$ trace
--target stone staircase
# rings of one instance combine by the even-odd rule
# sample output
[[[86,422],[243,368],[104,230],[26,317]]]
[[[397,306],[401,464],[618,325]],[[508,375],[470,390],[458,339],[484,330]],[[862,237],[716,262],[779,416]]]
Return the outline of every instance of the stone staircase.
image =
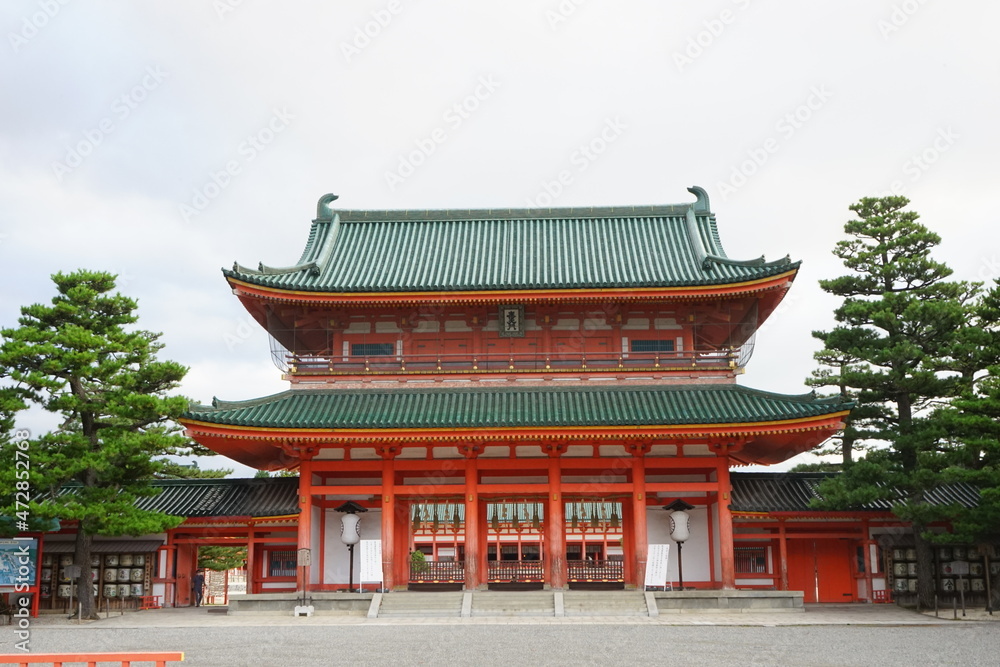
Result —
[[[645,593],[634,591],[590,591],[572,590],[557,592],[540,590],[534,591],[419,592],[415,591],[402,591],[382,594],[377,614],[378,618],[425,617],[474,617],[535,616],[542,617],[565,616],[649,616]]]
[[[551,617],[555,615],[555,604],[553,591],[477,591],[472,594],[471,616],[475,617],[494,616],[544,616]]]
[[[460,617],[462,612],[463,592],[429,592],[402,591],[383,594],[378,613],[378,618],[425,617]]]
[[[639,591],[600,591],[568,590],[563,593],[563,600],[564,612],[566,616],[648,616],[649,612],[644,593]]]

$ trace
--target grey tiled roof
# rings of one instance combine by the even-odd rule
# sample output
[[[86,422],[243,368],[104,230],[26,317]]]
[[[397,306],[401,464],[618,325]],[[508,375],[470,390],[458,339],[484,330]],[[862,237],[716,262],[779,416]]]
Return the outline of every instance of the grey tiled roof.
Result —
[[[818,489],[819,483],[837,473],[731,473],[732,488],[732,511],[757,512],[793,512],[818,511],[809,504],[815,499],[821,499]],[[925,494],[926,501],[933,505],[957,504],[966,507],[975,507],[979,504],[980,492],[976,487],[965,483],[956,483],[939,487]],[[894,503],[888,500],[880,500],[864,505],[859,511],[890,512]],[[888,495],[903,499],[903,493],[896,491]]]

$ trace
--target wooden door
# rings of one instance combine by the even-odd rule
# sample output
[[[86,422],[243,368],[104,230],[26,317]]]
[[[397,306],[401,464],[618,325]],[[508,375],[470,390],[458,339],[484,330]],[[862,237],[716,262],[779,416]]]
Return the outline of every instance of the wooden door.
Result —
[[[851,571],[851,541],[842,539],[788,539],[788,574],[790,590],[803,590],[805,603],[815,603],[854,602],[854,582]]]

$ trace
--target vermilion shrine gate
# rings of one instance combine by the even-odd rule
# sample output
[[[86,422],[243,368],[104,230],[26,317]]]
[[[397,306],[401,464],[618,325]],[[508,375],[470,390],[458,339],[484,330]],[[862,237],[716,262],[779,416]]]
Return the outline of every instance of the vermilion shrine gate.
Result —
[[[347,583],[346,554],[338,538],[336,508],[350,499],[363,507],[362,536],[381,540],[385,588],[449,582],[471,589],[510,583],[561,588],[588,583],[642,587],[649,543],[669,543],[666,504],[679,498],[695,506],[691,540],[684,547],[685,584],[708,588],[735,588],[740,561],[734,543],[730,467],[777,463],[814,447],[841,428],[849,403],[751,390],[736,383],[752,351],[754,334],[783,298],[799,269],[795,261],[733,260],[725,256],[705,191],[691,187],[695,203],[664,206],[511,210],[367,211],[332,209],[333,195],[322,197],[300,261],[286,268],[236,266],[224,273],[234,293],[272,339],[272,352],[291,389],[265,398],[195,407],[182,420],[192,438],[220,453],[261,470],[297,469],[300,475],[293,546],[312,549],[312,566],[287,569],[298,590],[337,590]],[[413,563],[414,550],[426,554],[425,563]]]

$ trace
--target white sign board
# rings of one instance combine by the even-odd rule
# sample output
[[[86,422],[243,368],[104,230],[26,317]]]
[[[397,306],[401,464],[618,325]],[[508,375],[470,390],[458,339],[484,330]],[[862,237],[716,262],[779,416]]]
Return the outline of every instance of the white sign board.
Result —
[[[383,581],[382,562],[382,547],[381,540],[360,540],[360,583],[375,582],[381,583]]]
[[[665,587],[667,579],[667,569],[669,550],[669,544],[649,544],[648,548],[645,581],[645,587]]]
[[[969,575],[969,563],[964,561],[953,561],[944,565],[944,574],[951,574],[961,576]]]

